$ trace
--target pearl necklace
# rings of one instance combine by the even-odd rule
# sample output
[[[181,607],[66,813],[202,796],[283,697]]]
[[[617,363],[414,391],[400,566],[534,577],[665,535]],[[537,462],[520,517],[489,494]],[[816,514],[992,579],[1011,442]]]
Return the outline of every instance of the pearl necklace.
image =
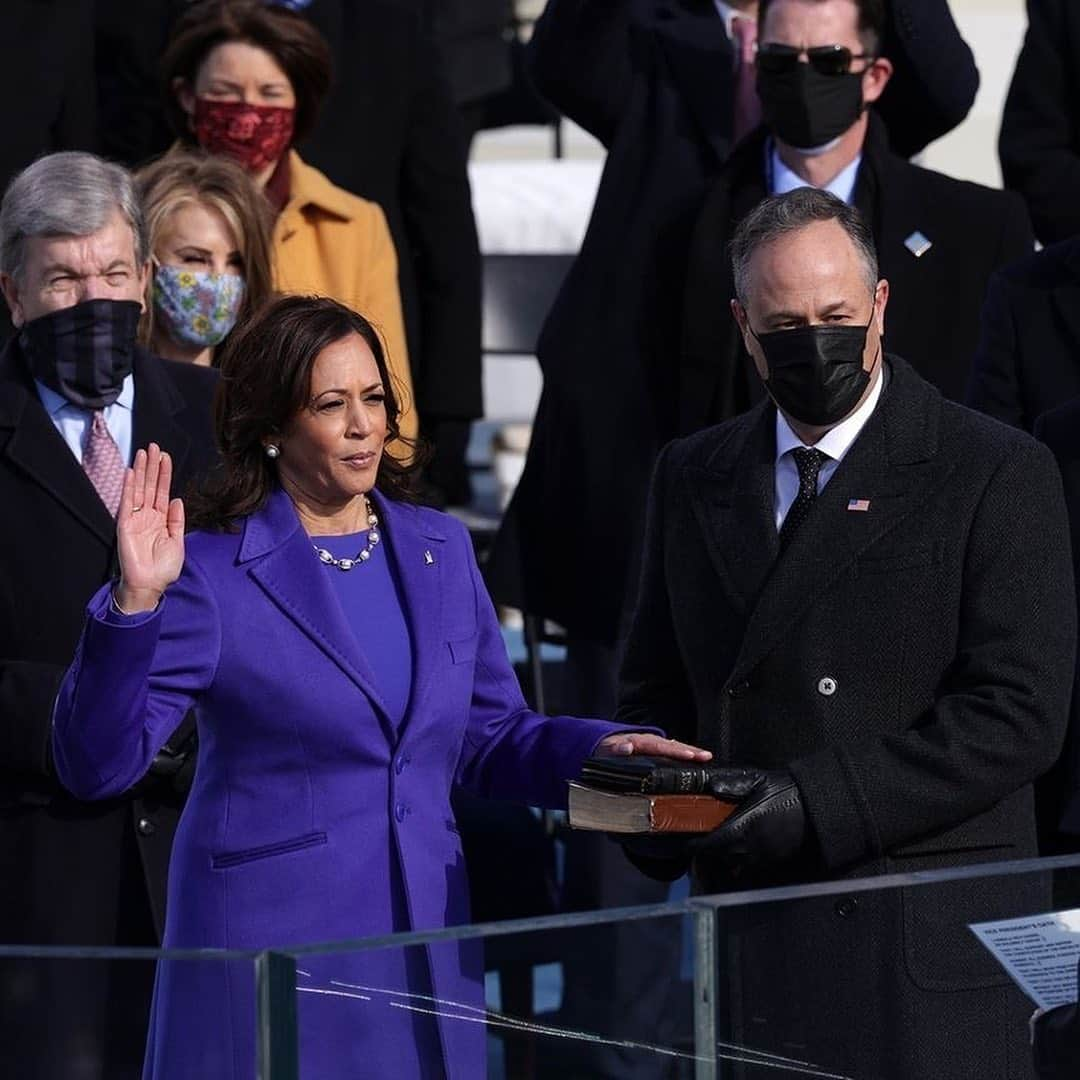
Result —
[[[373,550],[380,541],[380,535],[378,531],[378,518],[370,502],[365,498],[365,504],[367,509],[368,533],[367,546],[359,552],[355,559],[338,559],[329,550],[312,544],[317,557],[323,564],[335,567],[342,571],[347,572],[367,561],[370,557]]]

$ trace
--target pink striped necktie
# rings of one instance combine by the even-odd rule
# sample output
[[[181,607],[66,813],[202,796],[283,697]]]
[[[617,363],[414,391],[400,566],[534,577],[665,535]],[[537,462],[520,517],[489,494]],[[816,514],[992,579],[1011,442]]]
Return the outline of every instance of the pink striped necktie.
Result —
[[[756,88],[755,54],[757,39],[757,20],[752,18],[737,15],[732,18],[731,33],[737,56],[733,120],[733,141],[738,142],[761,122],[761,110]]]
[[[89,437],[84,448],[83,459],[83,469],[111,515],[115,518],[119,507],[125,470],[125,465],[118,446],[108,429],[103,410],[95,410],[92,414],[92,422]]]

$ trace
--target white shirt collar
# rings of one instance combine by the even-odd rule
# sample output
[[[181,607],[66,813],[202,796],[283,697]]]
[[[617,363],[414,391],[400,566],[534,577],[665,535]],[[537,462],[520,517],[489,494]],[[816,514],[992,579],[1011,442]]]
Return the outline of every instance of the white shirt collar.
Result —
[[[81,412],[87,412],[79,406],[73,404],[60,394],[35,378],[35,382],[40,399],[48,414],[53,417],[66,408],[75,409]],[[134,396],[134,383],[133,374],[129,373],[125,378],[119,396],[114,404],[129,410],[133,408]]]
[[[879,400],[884,386],[884,364],[879,366],[874,386],[864,401],[853,413],[831,429],[814,446],[835,461],[841,461],[871,416]],[[793,432],[784,414],[777,408],[776,415],[776,459],[777,463],[787,453],[806,444]]]
[[[734,39],[732,27],[733,20],[737,17],[750,18],[755,18],[748,13],[737,10],[723,0],[714,0],[715,7],[724,24],[725,30],[729,39]]]
[[[771,189],[770,194],[779,195],[808,186],[807,182],[786,166],[781,159],[774,142],[770,138],[769,143]],[[851,205],[861,159],[861,152],[822,189]]]

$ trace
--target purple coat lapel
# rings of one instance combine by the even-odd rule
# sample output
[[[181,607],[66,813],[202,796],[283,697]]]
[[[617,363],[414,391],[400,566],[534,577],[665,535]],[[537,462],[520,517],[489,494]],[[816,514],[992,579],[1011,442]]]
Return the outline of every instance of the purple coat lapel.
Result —
[[[324,569],[315,557],[310,540],[300,523],[290,499],[283,491],[276,491],[265,507],[247,519],[238,556],[239,564],[251,563],[249,573],[284,613],[352,679],[373,702],[388,738],[393,741],[385,704],[376,686],[374,675],[356,640],[326,577]]]

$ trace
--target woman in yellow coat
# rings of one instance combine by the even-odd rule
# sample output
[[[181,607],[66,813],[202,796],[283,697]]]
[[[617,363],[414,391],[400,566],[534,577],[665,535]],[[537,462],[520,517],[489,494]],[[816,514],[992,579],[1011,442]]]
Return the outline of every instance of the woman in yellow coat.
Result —
[[[399,288],[397,256],[385,216],[380,206],[335,186],[323,173],[305,163],[292,145],[310,131],[331,82],[331,60],[325,40],[306,20],[285,9],[253,0],[203,0],[190,6],[175,27],[162,60],[164,79],[172,94],[166,108],[182,140],[196,142],[209,152],[226,154],[240,162],[263,189],[276,215],[273,231],[276,287],[282,292],[326,295],[365,315],[385,340],[390,369],[403,399],[402,435],[415,438],[417,427]]]

